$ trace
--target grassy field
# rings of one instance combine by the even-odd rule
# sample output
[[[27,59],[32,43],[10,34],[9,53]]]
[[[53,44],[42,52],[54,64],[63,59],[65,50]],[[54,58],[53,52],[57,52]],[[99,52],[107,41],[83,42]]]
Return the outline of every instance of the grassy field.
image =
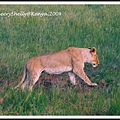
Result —
[[[99,116],[97,115],[107,116],[111,115],[113,116],[120,115],[120,71],[120,5],[0,5],[0,115],[15,115],[13,116],[22,115],[28,116],[31,115],[43,116],[51,115],[55,116],[57,115],[70,116],[68,115],[77,116],[85,115]],[[98,83],[99,87],[89,87],[83,83],[81,79],[76,76],[77,80],[81,82],[78,86],[73,86],[68,82],[64,85],[60,84],[56,86],[52,84],[48,88],[43,84],[39,85],[39,83],[35,86],[33,92],[31,93],[28,91],[23,92],[20,90],[15,90],[14,88],[22,78],[23,67],[27,60],[34,56],[51,53],[70,47],[70,46],[83,47],[96,47],[99,58],[100,64],[96,69],[93,69],[91,65],[85,63],[85,71],[90,79],[92,81]],[[44,73],[39,80],[47,79],[46,80],[52,79],[52,80],[56,79],[63,82],[68,79],[66,73],[61,75],[55,76],[48,75]],[[31,12],[31,15],[26,13]],[[49,15],[48,17],[46,13]]]

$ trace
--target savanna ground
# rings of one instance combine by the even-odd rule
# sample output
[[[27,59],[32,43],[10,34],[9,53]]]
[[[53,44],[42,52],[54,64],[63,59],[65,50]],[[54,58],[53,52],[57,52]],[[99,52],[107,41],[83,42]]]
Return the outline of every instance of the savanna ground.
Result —
[[[13,116],[22,115],[38,115],[42,116],[53,115],[51,116],[60,115],[67,116],[71,115],[74,116],[89,115],[96,116],[100,115],[105,116],[119,116],[120,114],[120,48],[120,5],[0,5],[0,115],[15,115]],[[95,70],[90,64],[85,64],[85,71],[88,76],[92,82],[96,82],[98,85],[98,87],[88,87],[81,79],[76,76],[78,82],[80,83],[76,86],[71,85],[69,81],[66,73],[59,75],[48,75],[43,73],[39,81],[44,81],[36,84],[32,93],[27,90],[23,92],[19,89],[15,90],[14,88],[22,78],[23,67],[27,60],[34,56],[51,53],[71,47],[69,46],[84,47],[96,47],[99,58],[100,64]],[[41,13],[47,13],[52,16],[35,16],[31,15],[25,16],[19,16],[14,13],[19,13],[24,14],[28,12]],[[8,16],[8,14],[2,14],[4,13],[11,13],[12,16]]]

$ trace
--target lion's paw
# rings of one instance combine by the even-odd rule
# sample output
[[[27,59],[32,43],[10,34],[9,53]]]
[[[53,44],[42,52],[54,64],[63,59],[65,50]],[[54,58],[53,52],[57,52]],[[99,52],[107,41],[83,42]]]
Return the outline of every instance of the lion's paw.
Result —
[[[95,83],[90,84],[93,86],[99,86]]]

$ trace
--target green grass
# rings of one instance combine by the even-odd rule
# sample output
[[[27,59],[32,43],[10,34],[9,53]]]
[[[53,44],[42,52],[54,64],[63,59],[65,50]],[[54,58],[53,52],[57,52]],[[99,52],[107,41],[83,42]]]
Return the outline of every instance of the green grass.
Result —
[[[44,17],[36,16],[37,17],[32,16],[20,17],[21,16],[6,17],[0,16],[0,71],[0,85],[3,92],[0,92],[0,97],[4,99],[0,107],[0,115],[67,115],[65,116],[72,115],[120,115],[120,107],[119,103],[120,99],[119,97],[120,91],[120,46],[120,33],[119,35],[120,27],[120,5],[0,5],[0,14],[3,13],[19,12],[24,11],[24,13],[30,12],[41,12],[39,13],[48,12],[61,12],[61,16],[42,16]],[[86,85],[82,90],[80,86],[75,87],[67,85],[64,87],[59,86],[57,87],[51,87],[49,91],[44,90],[44,85],[39,86],[39,89],[34,89],[33,93],[29,93],[29,91],[23,92],[20,90],[14,90],[14,86],[19,82],[22,76],[23,67],[27,60],[34,56],[51,53],[70,47],[70,46],[83,47],[96,47],[99,58],[100,64],[95,71],[89,64],[85,64],[85,71],[89,76],[90,80],[94,82],[99,83],[99,81],[104,80],[109,86],[108,91],[106,87],[90,88],[89,89]],[[63,73],[62,78],[64,79],[67,77]],[[45,73],[40,80],[46,76]]]

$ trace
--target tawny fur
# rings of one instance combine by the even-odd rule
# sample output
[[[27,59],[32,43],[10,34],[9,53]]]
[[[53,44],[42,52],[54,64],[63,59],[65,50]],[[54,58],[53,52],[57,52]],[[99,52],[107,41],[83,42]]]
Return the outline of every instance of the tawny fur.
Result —
[[[51,54],[38,56],[34,57],[29,60],[28,61],[25,65],[24,70],[23,77],[21,81],[16,87],[22,86],[22,90],[23,89],[27,86],[25,85],[29,85],[30,92],[35,84],[38,80],[42,72],[45,71],[46,73],[53,74],[60,74],[64,72],[68,72],[69,77],[72,84],[73,83],[75,86],[77,83],[75,78],[75,74],[79,76],[82,79],[89,85],[93,85],[91,86],[97,85],[96,83],[92,83],[86,75],[84,71],[84,63],[86,62],[91,63],[95,68],[99,63],[98,56],[96,53],[96,48],[94,47],[90,49],[91,48],[81,48],[71,47],[65,50],[62,50],[62,51]]]

